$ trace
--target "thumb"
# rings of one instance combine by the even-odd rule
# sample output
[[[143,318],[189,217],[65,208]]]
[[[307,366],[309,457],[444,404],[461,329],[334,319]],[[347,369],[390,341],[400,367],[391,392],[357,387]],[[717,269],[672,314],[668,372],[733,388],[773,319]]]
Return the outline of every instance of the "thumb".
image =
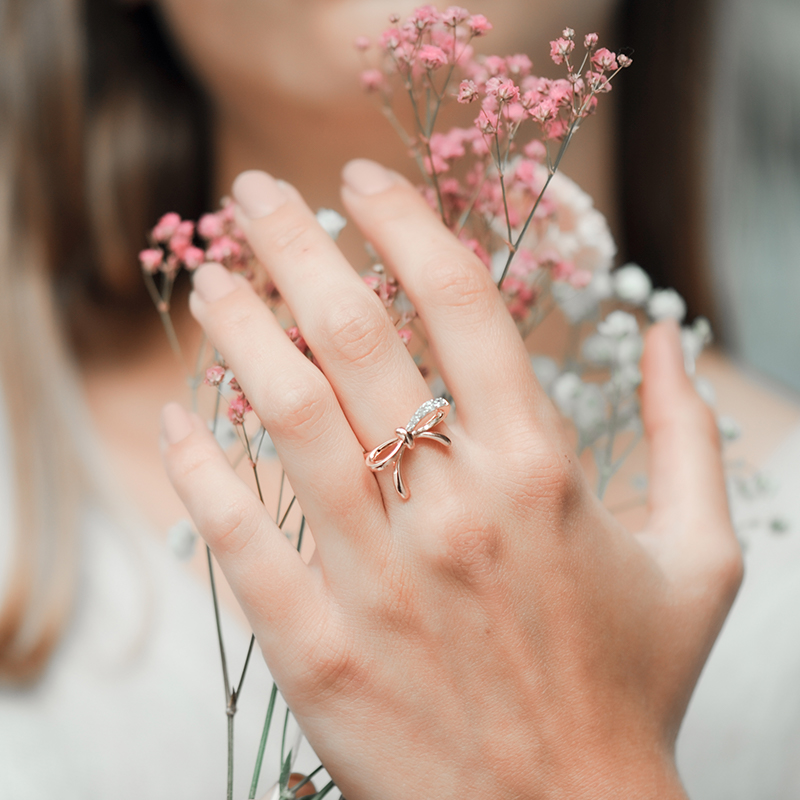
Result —
[[[667,537],[674,546],[668,549],[682,562],[695,568],[715,564],[729,556],[739,561],[739,548],[730,520],[718,429],[712,411],[697,393],[685,370],[678,325],[671,320],[651,326],[647,334],[642,365],[643,381],[641,391],[642,414],[645,432],[650,445],[650,532],[660,538]]]

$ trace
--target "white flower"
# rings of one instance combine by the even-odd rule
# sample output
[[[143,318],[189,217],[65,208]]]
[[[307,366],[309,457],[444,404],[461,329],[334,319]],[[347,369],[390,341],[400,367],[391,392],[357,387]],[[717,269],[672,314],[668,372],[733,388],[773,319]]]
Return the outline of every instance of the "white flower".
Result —
[[[334,241],[337,239],[347,223],[346,219],[333,209],[322,208],[317,211],[316,216],[317,221],[323,229]]]
[[[717,420],[718,428],[723,441],[729,443],[737,440],[741,436],[742,430],[740,425],[733,417],[726,415],[720,415]]]
[[[601,335],[616,339],[621,339],[627,336],[637,335],[639,332],[639,327],[636,319],[632,314],[622,311],[617,310],[610,313],[603,321],[598,324],[598,330]]]
[[[566,372],[559,376],[553,383],[551,393],[554,402],[561,412],[567,417],[571,417],[577,400],[584,388],[584,384],[576,373]]]
[[[615,295],[621,300],[640,307],[650,296],[652,289],[652,283],[646,272],[638,265],[631,263],[616,270],[612,275]]]
[[[686,370],[689,375],[694,374],[696,361],[703,350],[712,340],[711,328],[707,319],[703,317],[699,317],[691,327],[684,327],[681,331],[681,340]]]
[[[607,409],[607,402],[602,390],[597,384],[585,383],[574,402],[573,411],[571,416],[579,433],[585,436],[592,436],[598,433],[598,428],[605,424]]]
[[[598,300],[605,300],[612,296],[613,292],[613,285],[610,275],[606,272],[595,272],[588,287],[587,287]]]
[[[583,321],[593,316],[598,311],[598,299],[590,289],[591,285],[583,289],[578,289],[565,282],[554,282],[551,287],[553,298],[564,314],[572,325]]]
[[[559,373],[559,367],[553,359],[545,356],[531,356],[531,363],[534,373],[538,381],[545,391],[548,391]]]
[[[596,334],[587,338],[583,343],[581,348],[583,357],[592,364],[599,366],[609,366],[614,362],[616,355],[616,342],[609,337],[598,334]]]
[[[642,376],[638,366],[634,363],[626,363],[614,372],[611,379],[609,388],[612,393],[618,397],[630,394],[638,388],[642,380]]]
[[[182,519],[171,527],[167,533],[167,545],[174,555],[181,561],[188,561],[193,555],[196,541],[198,536],[193,527],[191,522],[187,519]]]
[[[666,289],[664,290],[657,290],[652,293],[647,305],[647,312],[653,321],[659,321],[667,319],[673,319],[680,323],[685,316],[687,310],[685,302],[681,296],[673,289]]]

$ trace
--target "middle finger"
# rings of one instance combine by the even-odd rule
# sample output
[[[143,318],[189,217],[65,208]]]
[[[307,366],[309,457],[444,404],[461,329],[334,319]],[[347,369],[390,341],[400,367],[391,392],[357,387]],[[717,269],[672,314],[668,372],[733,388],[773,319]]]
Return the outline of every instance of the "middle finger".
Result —
[[[428,387],[407,351],[382,303],[358,276],[295,190],[287,184],[277,182],[266,173],[252,171],[239,175],[232,190],[240,209],[239,220],[254,251],[271,276],[332,387],[351,426],[365,449],[369,450],[390,436],[395,427],[405,424],[411,415],[431,395]]]

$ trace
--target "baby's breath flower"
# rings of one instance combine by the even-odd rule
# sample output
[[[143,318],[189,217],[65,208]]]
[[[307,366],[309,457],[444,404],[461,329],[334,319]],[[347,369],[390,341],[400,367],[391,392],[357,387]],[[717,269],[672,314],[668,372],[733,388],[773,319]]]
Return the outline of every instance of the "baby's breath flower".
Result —
[[[163,251],[160,249],[153,248],[142,250],[139,254],[139,259],[143,270],[148,273],[152,274],[158,271],[163,262]]]
[[[637,306],[643,305],[649,297],[652,290],[652,283],[646,272],[638,265],[631,263],[620,268],[612,273],[612,278],[615,295],[621,300]]]
[[[659,321],[667,319],[673,319],[680,323],[685,316],[687,310],[685,302],[681,296],[673,289],[654,290],[647,304],[647,310],[648,314],[653,321]]]
[[[346,226],[347,222],[344,217],[333,209],[322,208],[317,211],[316,216],[317,221],[323,229],[334,241],[337,240],[341,232]]]
[[[614,339],[621,339],[624,337],[634,335],[639,333],[639,327],[636,319],[632,314],[618,310],[610,313],[603,321],[598,324],[598,330],[601,335]]]

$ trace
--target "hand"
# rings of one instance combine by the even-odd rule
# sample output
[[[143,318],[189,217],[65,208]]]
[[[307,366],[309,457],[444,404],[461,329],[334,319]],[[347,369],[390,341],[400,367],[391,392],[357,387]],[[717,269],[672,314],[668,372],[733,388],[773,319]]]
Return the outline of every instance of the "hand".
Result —
[[[251,491],[239,480],[201,420],[172,405],[164,409],[165,459],[171,479],[246,611],[271,672],[311,743],[348,800],[382,797],[582,798],[683,796],[673,763],[673,744],[691,692],[741,579],[741,555],[730,526],[715,421],[685,375],[676,326],[656,325],[647,336],[642,397],[644,422],[651,449],[650,519],[645,532],[632,536],[613,519],[589,488],[555,411],[534,378],[525,349],[486,268],[448,232],[408,182],[370,162],[356,161],[345,167],[343,197],[349,213],[398,278],[418,311],[435,358],[457,407],[457,418],[436,428],[452,438],[452,448],[421,441],[404,459],[403,471],[412,495],[406,502],[397,495],[390,474],[368,472],[363,458],[431,395],[380,302],[351,269],[295,190],[260,173],[244,173],[234,185],[242,227],[292,312],[321,369],[303,357],[246,282],[213,264],[197,271],[191,310],[231,367],[272,439],[313,532],[317,549],[309,566],[304,564]]]

